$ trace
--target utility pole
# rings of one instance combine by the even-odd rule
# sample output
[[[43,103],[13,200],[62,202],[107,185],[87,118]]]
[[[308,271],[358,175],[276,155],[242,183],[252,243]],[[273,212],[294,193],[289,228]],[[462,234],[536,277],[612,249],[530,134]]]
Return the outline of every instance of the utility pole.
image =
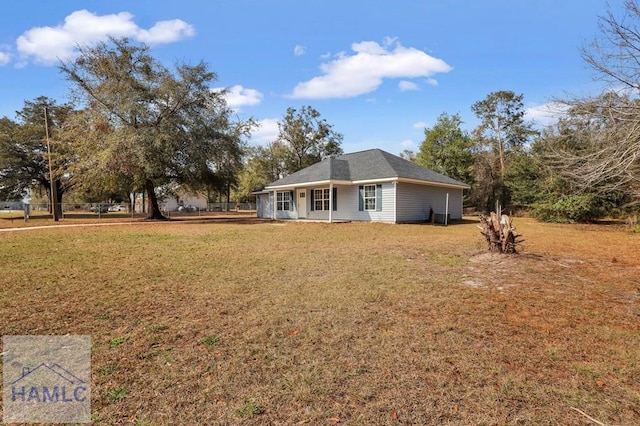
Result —
[[[48,156],[49,176],[50,183],[51,201],[51,207],[53,219],[55,221],[59,221],[59,215],[57,186],[54,181],[52,164],[50,143],[49,136],[49,124],[48,111],[47,107],[44,107],[45,130],[47,147]]]

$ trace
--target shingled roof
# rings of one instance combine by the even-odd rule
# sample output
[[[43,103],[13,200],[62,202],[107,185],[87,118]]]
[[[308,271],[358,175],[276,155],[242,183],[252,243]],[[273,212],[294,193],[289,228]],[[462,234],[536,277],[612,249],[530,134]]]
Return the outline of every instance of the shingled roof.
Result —
[[[467,184],[428,169],[379,149],[373,149],[327,158],[306,168],[285,177],[268,185],[267,188],[276,187],[301,185],[314,182],[342,181],[353,182],[384,179],[405,179],[465,188],[470,188]]]

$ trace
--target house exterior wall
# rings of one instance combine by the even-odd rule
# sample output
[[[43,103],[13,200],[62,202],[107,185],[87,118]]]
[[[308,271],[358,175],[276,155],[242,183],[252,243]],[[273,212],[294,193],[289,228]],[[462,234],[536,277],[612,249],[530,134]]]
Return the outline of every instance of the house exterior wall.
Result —
[[[381,194],[382,207],[380,211],[359,211],[359,185],[350,186],[349,197],[349,203],[351,207],[351,211],[347,213],[349,220],[358,221],[387,222],[395,222],[395,185],[391,182],[381,183],[382,196]]]
[[[346,186],[336,185],[337,191],[337,210],[331,211],[331,216],[332,220],[347,221],[363,221],[386,222],[394,222],[394,210],[395,188],[392,182],[381,183],[382,199],[382,207],[381,211],[359,211],[359,185],[350,185]],[[310,211],[310,201],[311,197],[307,195],[308,204],[307,215],[307,219],[324,220],[329,220],[329,211]],[[317,189],[328,188],[328,186],[309,189]]]
[[[177,197],[170,197],[164,200],[161,204],[161,209],[168,211],[176,211],[181,205],[184,206],[190,205],[195,207],[201,210],[207,210],[207,199],[205,195],[200,194],[194,195],[184,194]]]
[[[316,220],[329,220],[329,211],[325,210],[312,210],[312,198],[311,194],[314,189],[328,189],[329,185],[308,188],[306,197],[307,207],[307,219]],[[331,211],[331,220],[344,220],[342,217],[348,206],[342,201],[348,187],[346,186],[341,186],[335,185],[337,198],[336,196],[337,209]]]
[[[337,209],[331,211],[331,219],[338,221],[360,221],[383,222],[423,222],[428,220],[430,209],[436,214],[444,214],[446,209],[446,195],[449,194],[449,217],[454,220],[462,218],[462,189],[446,188],[406,183],[385,182],[380,184],[382,207],[380,211],[359,211],[360,196],[359,191],[359,185],[335,185],[336,193]],[[257,196],[257,216],[263,218],[272,218],[274,209],[274,190],[268,194],[261,194]],[[313,220],[329,220],[329,210],[311,210],[311,191],[315,189],[324,189],[328,186],[306,188],[306,219]],[[298,219],[297,189],[292,191],[292,210],[286,211],[275,211],[275,219]]]
[[[405,183],[401,182],[397,184],[396,213],[397,222],[418,222],[428,220],[430,209],[433,209],[433,214],[444,214],[446,209],[446,202],[447,192],[449,195],[449,206],[448,210],[450,219],[462,219],[463,205],[462,207],[463,189],[446,188]]]
[[[273,217],[273,209],[272,192],[267,194],[258,194],[256,197],[256,213],[258,218],[269,218],[269,219]]]
[[[272,190],[270,197],[271,206],[272,212],[275,208],[275,219],[297,219],[298,217],[297,213],[297,209],[295,197],[295,190],[290,190],[292,191],[286,190],[288,191],[275,191],[278,192],[290,192],[291,196],[291,210],[277,210],[277,207],[274,203],[274,193]]]
[[[256,214],[258,218],[262,218],[289,219],[298,219],[296,202],[294,198],[295,194],[295,191],[286,191],[292,193],[291,204],[291,210],[278,210],[275,202],[274,201],[275,192],[273,191],[267,194],[257,194],[256,199]],[[275,210],[275,216],[273,215]]]

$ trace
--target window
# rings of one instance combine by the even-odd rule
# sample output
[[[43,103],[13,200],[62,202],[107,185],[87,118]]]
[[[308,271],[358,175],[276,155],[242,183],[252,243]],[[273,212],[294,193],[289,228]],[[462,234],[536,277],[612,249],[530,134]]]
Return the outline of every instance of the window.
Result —
[[[330,201],[330,188],[315,189],[310,190],[311,200],[310,206],[312,211],[329,211],[330,209],[337,212],[337,188],[334,186],[332,196],[332,204]],[[332,206],[330,208],[330,203]]]
[[[291,210],[291,192],[289,191],[279,191],[281,192],[277,192],[277,210],[280,211],[287,210],[285,211]]]
[[[374,185],[363,185],[359,186],[359,211],[382,211],[382,184],[376,184]]]
[[[323,210],[329,210],[329,189],[328,188],[324,189],[314,189],[314,210],[320,211]]]
[[[368,211],[376,211],[376,185],[364,185],[364,209]]]

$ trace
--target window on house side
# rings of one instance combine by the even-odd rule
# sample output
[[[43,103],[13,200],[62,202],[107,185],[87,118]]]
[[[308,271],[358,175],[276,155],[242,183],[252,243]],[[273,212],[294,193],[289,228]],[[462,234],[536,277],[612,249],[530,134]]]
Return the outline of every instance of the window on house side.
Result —
[[[370,211],[376,211],[376,185],[364,185],[364,206],[365,210]]]
[[[291,204],[291,195],[290,191],[280,191],[282,192],[277,192],[277,210],[280,211],[286,211],[290,210]]]
[[[328,211],[330,207],[329,200],[329,189],[327,188],[325,189],[314,189],[314,210],[319,211],[323,210]]]

